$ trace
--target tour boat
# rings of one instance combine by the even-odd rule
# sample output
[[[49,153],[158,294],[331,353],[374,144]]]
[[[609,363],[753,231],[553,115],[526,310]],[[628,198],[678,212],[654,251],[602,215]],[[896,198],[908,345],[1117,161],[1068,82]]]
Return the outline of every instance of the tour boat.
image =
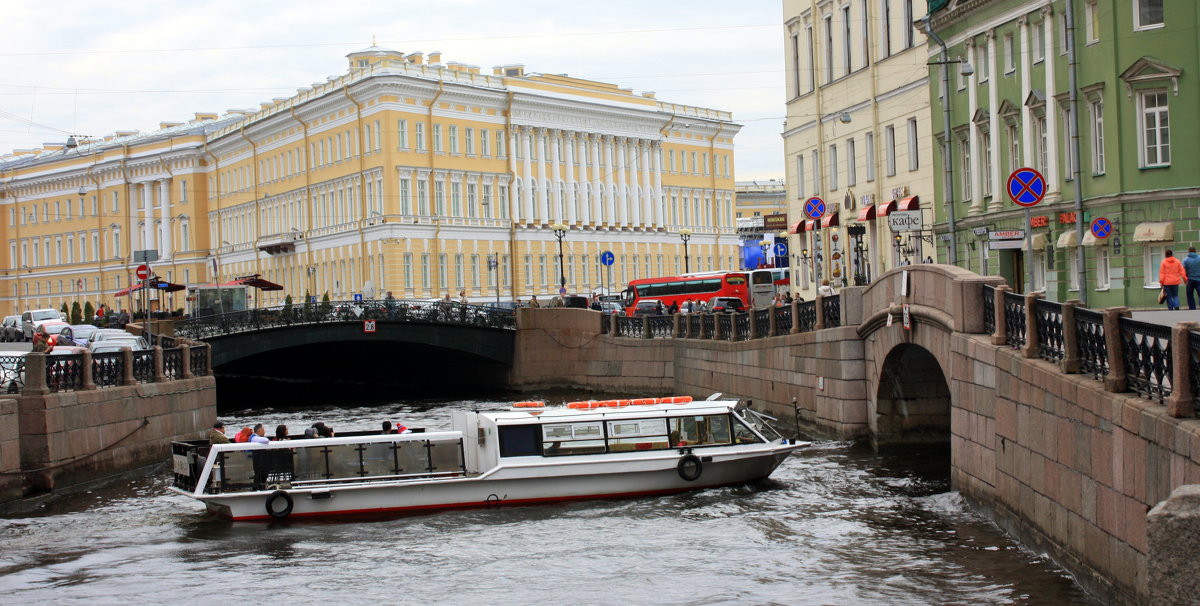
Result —
[[[748,482],[768,477],[789,454],[808,444],[784,438],[767,423],[771,418],[736,401],[718,400],[718,393],[707,401],[694,401],[688,396],[576,402],[547,407],[544,402],[519,402],[502,411],[452,412],[451,431],[392,434],[361,434],[257,443],[210,444],[207,440],[173,442],[174,490],[203,502],[211,513],[237,520],[402,512],[664,494]]]

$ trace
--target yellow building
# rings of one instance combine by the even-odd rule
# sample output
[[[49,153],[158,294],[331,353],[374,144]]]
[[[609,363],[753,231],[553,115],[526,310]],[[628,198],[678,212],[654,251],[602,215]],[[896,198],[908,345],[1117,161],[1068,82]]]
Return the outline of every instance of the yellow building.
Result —
[[[153,270],[168,281],[192,286],[256,274],[284,286],[282,291],[261,293],[256,305],[280,304],[285,296],[376,297],[436,297],[465,290],[470,299],[511,299],[559,291],[559,225],[567,291],[588,293],[610,285],[619,292],[630,279],[682,272],[684,247],[677,231],[690,228],[690,267],[695,271],[735,266],[738,245],[733,227],[733,138],[740,129],[728,112],[669,103],[610,84],[559,75],[527,73],[522,65],[497,66],[487,75],[475,66],[442,62],[440,53],[403,53],[373,46],[349,55],[349,72],[252,109],[197,115],[188,123],[164,123],[152,133],[119,132],[112,136],[16,152],[0,160],[0,204],[7,208],[4,285],[0,292],[11,313],[77,301],[136,309],[138,302],[112,296],[134,282],[134,251],[157,250]],[[162,308],[184,308],[182,293],[163,296]],[[598,260],[605,250],[615,254],[610,276]]]
[[[926,38],[912,26],[914,5],[925,6],[913,0],[855,0],[836,4],[821,0],[784,0],[787,117],[784,134],[793,268],[792,289],[811,299],[823,278],[836,286],[863,283],[898,265],[937,257],[932,239],[934,178],[929,102]],[[924,231],[892,232],[886,215],[901,210],[920,210]],[[805,221],[806,200],[820,196],[827,210],[821,221]],[[861,246],[850,233],[861,230]]]

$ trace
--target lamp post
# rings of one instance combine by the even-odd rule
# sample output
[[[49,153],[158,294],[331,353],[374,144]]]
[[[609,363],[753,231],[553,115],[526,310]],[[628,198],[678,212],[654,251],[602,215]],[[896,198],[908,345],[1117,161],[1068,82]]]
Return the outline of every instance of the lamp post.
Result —
[[[567,225],[560,223],[556,223],[550,226],[558,240],[560,275],[560,290],[565,288],[565,269],[563,251],[563,240],[568,229]]]
[[[690,229],[686,228],[679,230],[678,234],[683,243],[685,255],[685,273],[690,273],[688,247],[688,243],[693,233]]]

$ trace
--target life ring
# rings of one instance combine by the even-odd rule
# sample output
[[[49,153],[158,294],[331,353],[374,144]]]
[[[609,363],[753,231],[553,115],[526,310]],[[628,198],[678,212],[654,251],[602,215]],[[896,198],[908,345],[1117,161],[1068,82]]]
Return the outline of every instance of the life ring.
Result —
[[[265,507],[268,514],[275,519],[282,519],[287,517],[292,513],[294,505],[292,498],[285,490],[275,490],[267,499],[265,503]],[[285,504],[285,508],[279,509],[275,508],[275,503],[278,498],[282,498]]]
[[[700,458],[693,454],[688,454],[681,457],[677,465],[677,472],[682,479],[689,482],[697,480],[703,474],[703,464]]]

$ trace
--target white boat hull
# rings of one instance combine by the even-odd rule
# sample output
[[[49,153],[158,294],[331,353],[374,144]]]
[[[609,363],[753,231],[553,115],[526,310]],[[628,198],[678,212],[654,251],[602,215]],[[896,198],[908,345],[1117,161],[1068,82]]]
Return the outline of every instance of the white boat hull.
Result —
[[[512,459],[482,475],[387,481],[306,488],[282,488],[275,490],[203,495],[177,491],[202,500],[211,512],[236,520],[262,520],[274,517],[268,512],[268,501],[274,499],[276,510],[282,505],[280,491],[291,501],[290,517],[417,512],[430,510],[528,504],[556,501],[666,494],[753,481],[767,477],[799,444],[767,443],[757,448],[735,447],[707,448],[694,453],[703,460],[700,475],[691,481],[685,480],[678,466],[684,455],[674,450],[617,458],[610,455],[548,458],[526,457]]]

